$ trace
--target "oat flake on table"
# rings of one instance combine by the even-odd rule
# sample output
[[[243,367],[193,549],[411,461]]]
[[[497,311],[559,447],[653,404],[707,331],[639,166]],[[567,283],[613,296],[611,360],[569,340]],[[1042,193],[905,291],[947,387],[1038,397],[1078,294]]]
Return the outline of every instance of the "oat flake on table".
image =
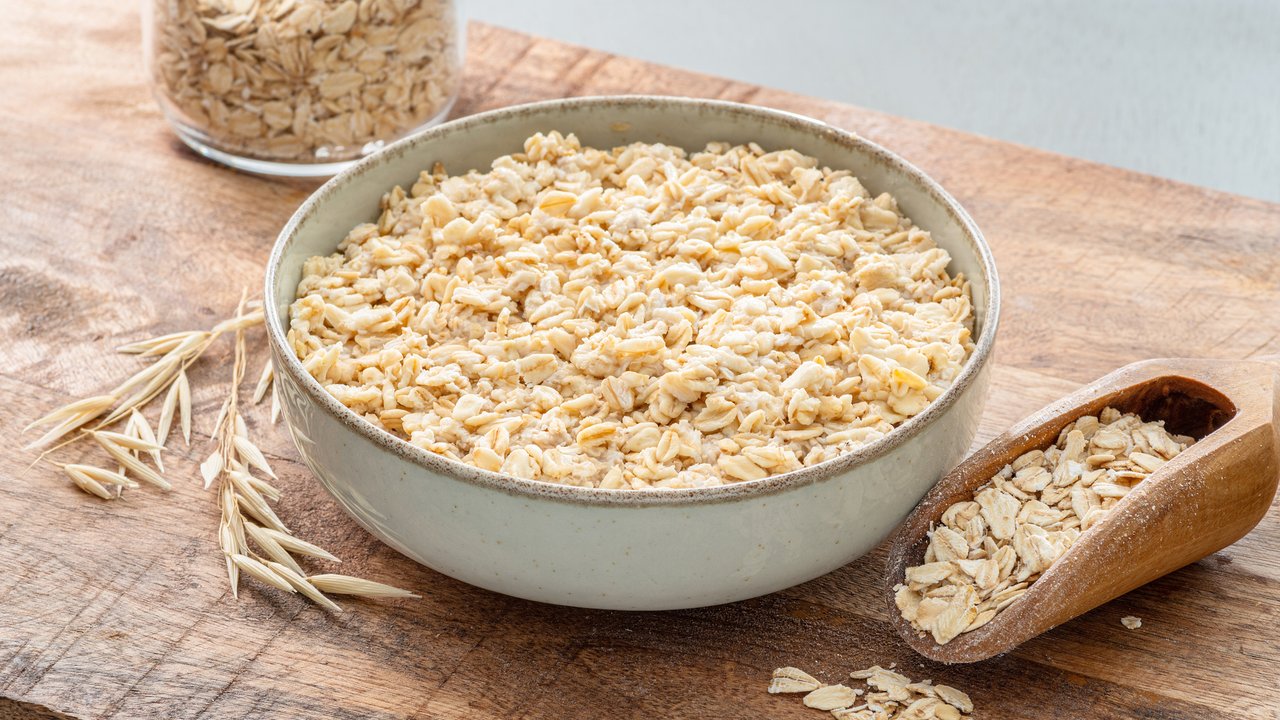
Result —
[[[633,489],[699,487],[759,479],[833,458],[883,436],[922,410],[954,382],[972,349],[973,315],[968,282],[947,272],[951,256],[905,217],[888,194],[873,197],[849,172],[828,170],[800,152],[716,143],[691,154],[671,146],[638,144],[606,150],[583,147],[575,137],[552,132],[529,137],[522,153],[497,158],[488,171],[449,176],[442,167],[423,173],[415,185],[386,194],[380,220],[353,228],[334,255],[307,260],[290,317],[289,342],[308,370],[345,406],[420,447],[492,471],[565,484]]]
[[[768,690],[771,694],[782,693],[805,693],[802,701],[806,707],[828,711],[838,720],[960,720],[969,718],[974,708],[971,698],[964,692],[946,685],[934,685],[929,679],[917,682],[893,670],[876,665],[849,674],[850,679],[865,681],[867,689],[851,688],[842,684],[827,685],[801,670],[790,666],[775,669]]]

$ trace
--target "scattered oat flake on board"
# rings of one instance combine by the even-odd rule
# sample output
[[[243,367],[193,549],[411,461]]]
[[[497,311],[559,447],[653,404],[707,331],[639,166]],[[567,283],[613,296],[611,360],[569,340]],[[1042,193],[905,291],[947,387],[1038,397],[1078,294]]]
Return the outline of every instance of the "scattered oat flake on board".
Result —
[[[1121,624],[1126,628],[1130,630],[1138,630],[1142,625],[1142,620],[1135,616],[1126,616],[1121,618]]]
[[[973,702],[967,694],[951,686],[933,684],[928,680],[916,682],[894,670],[875,665],[849,674],[852,679],[867,681],[867,690],[840,685],[825,685],[804,671],[789,666],[775,669],[769,688],[769,693],[792,692],[805,692],[805,688],[810,688],[803,699],[804,706],[829,712],[838,720],[969,720],[973,711]],[[778,690],[779,685],[792,689]]]
[[[935,685],[934,689],[939,698],[963,712],[968,713],[973,712],[973,704],[971,698],[965,693],[953,687],[945,685]]]
[[[804,705],[811,708],[828,711],[840,708],[850,707],[856,703],[861,691],[840,684],[824,686],[810,692],[803,699]]]
[[[791,693],[806,693],[819,689],[822,684],[815,678],[801,670],[789,666],[775,669],[768,689],[770,694]]]

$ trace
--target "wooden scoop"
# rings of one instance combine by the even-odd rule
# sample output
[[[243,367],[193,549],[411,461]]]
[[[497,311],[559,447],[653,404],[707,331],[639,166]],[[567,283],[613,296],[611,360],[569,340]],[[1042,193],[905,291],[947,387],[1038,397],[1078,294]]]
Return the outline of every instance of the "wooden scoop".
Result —
[[[1130,364],[1032,415],[989,443],[943,477],[897,531],[890,554],[885,592],[896,629],[913,649],[931,659],[948,663],[972,662],[992,657],[1150,581],[1213,553],[1246,535],[1268,511],[1280,476],[1280,393],[1280,367],[1264,361],[1161,359]],[[1030,586],[1026,593],[985,625],[941,645],[903,619],[894,602],[894,585],[904,582],[905,568],[922,563],[930,528],[954,502],[972,499],[973,491],[1024,452],[1052,445],[1065,425],[1085,415],[1096,415],[1108,405],[1148,420],[1164,420],[1170,432],[1192,436],[1198,441],[1142,481]]]

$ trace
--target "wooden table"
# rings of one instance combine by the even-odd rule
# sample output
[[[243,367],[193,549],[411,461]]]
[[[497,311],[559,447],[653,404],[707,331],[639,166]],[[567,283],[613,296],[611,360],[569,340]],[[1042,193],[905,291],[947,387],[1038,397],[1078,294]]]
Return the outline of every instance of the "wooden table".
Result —
[[[274,234],[314,184],[255,178],[206,163],[184,149],[166,127],[143,82],[133,6],[77,0],[25,3],[9,0],[0,51],[0,174],[5,257],[0,262],[0,424],[11,445],[0,465],[0,676],[0,717],[169,718],[624,718],[819,718],[797,700],[764,693],[771,668],[792,663],[832,680],[875,662],[967,689],[985,718],[1280,718],[1280,512],[1274,511],[1242,542],[1040,637],[1008,656],[971,666],[935,666],[914,655],[890,632],[879,594],[884,551],[789,591],[724,607],[665,613],[599,612],[540,605],[481,591],[418,566],[361,532],[313,483],[283,430],[250,416],[282,476],[284,522],[346,558],[344,570],[395,582],[425,595],[421,601],[347,602],[348,612],[335,617],[295,597],[253,587],[231,600],[214,538],[218,515],[212,493],[201,490],[194,464],[208,452],[208,436],[228,371],[224,346],[195,375],[198,439],[189,453],[170,453],[177,486],[169,495],[144,490],[112,504],[88,498],[14,445],[23,424],[56,404],[100,390],[138,365],[111,349],[122,342],[207,324],[229,312],[243,287],[256,288]],[[980,440],[1059,395],[1124,363],[1153,356],[1245,357],[1280,350],[1280,207],[835,104],[661,67],[483,26],[473,26],[461,113],[564,95],[648,92],[727,98],[805,113],[858,132],[904,154],[952,190],[984,227],[1000,266],[1006,294],[994,385]],[[1138,632],[1119,625],[1125,614],[1144,619]],[[263,338],[254,333],[250,353],[261,359]]]

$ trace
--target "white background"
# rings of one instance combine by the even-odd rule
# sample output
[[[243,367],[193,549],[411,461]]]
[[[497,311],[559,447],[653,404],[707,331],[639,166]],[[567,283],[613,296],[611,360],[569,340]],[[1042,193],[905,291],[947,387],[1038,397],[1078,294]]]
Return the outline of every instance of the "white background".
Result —
[[[1046,0],[931,0],[916,2],[872,2],[861,0],[474,0],[463,5],[470,18],[619,54],[853,104],[1205,186],[1280,202],[1280,2],[1269,0],[1086,0],[1053,2]]]

